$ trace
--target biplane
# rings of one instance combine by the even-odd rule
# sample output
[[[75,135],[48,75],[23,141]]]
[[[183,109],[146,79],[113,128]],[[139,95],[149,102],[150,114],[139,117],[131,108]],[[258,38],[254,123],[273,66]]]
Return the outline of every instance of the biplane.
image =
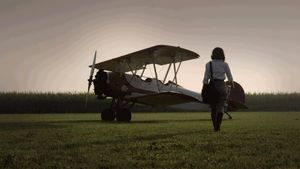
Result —
[[[192,51],[179,47],[164,45],[159,45],[148,48],[96,64],[96,59],[97,51],[95,51],[93,62],[90,66],[91,70],[89,79],[88,80],[88,93],[92,84],[94,85],[94,92],[98,99],[104,99],[111,98],[111,103],[109,108],[102,110],[101,115],[101,119],[104,121],[112,121],[116,119],[118,121],[131,121],[131,108],[137,103],[152,106],[168,106],[185,103],[194,102],[201,104],[205,104],[202,101],[201,94],[187,89],[181,86],[177,82],[177,75],[180,69],[182,62],[189,60],[196,59],[200,57],[198,54]],[[235,87],[230,92],[228,106],[228,110],[236,110],[244,107],[245,97],[242,87],[236,83]],[[158,79],[157,65],[168,67],[163,79]],[[154,73],[154,77],[145,77],[144,72],[149,66],[153,67]],[[172,70],[174,77],[167,81],[168,76]],[[93,75],[96,68],[98,71],[94,78]]]

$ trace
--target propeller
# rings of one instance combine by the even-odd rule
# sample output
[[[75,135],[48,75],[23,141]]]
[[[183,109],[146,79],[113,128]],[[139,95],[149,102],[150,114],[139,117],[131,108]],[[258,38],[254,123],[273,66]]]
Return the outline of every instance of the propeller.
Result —
[[[88,80],[88,90],[86,95],[85,104],[85,108],[87,108],[87,105],[89,93],[91,85],[93,80],[93,76],[95,67],[95,63],[96,61],[97,49],[95,52],[93,61],[91,69],[90,76]]]

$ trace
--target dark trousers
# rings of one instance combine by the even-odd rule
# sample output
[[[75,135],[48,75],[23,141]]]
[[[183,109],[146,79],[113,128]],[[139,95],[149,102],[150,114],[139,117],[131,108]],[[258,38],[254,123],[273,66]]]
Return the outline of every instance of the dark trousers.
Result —
[[[214,109],[213,107],[211,110],[211,117],[213,125],[215,131],[219,131],[220,129],[223,117],[223,113],[221,112],[216,111],[215,107]]]
[[[219,131],[220,129],[223,117],[224,109],[225,109],[225,105],[227,101],[227,92],[225,83],[222,81],[218,81],[214,82],[215,87],[217,91],[218,95],[214,104],[211,104],[211,116],[214,128],[215,131]]]

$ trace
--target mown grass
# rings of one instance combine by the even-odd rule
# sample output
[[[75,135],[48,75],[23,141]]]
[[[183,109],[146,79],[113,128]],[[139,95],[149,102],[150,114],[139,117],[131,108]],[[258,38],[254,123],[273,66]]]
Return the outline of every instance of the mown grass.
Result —
[[[209,113],[134,113],[132,123],[100,122],[98,114],[6,114],[0,115],[0,168],[123,168],[232,168],[250,168],[300,168],[300,122],[300,112],[238,112],[232,114],[234,119],[223,121],[222,131],[218,133],[213,132]]]

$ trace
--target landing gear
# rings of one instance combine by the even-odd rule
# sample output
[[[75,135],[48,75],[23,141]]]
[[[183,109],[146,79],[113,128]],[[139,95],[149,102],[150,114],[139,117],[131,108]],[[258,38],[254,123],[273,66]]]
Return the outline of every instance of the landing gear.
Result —
[[[113,109],[104,109],[101,114],[101,119],[104,121],[114,121],[115,117],[115,111],[114,113]]]
[[[122,99],[118,98],[113,98],[111,105],[109,109],[104,109],[101,114],[101,119],[104,121],[114,121],[115,118],[117,121],[126,122],[130,122],[131,120],[131,113],[130,109],[133,105],[134,103],[131,105],[127,102]]]
[[[131,121],[131,111],[129,109],[123,108],[118,108],[116,112],[112,109],[104,109],[101,114],[101,119],[104,121],[114,121],[115,118],[118,121],[127,122]]]
[[[123,108],[119,108],[118,110],[117,108],[116,115],[116,120],[118,121],[129,122],[131,119],[131,111],[129,109]]]

